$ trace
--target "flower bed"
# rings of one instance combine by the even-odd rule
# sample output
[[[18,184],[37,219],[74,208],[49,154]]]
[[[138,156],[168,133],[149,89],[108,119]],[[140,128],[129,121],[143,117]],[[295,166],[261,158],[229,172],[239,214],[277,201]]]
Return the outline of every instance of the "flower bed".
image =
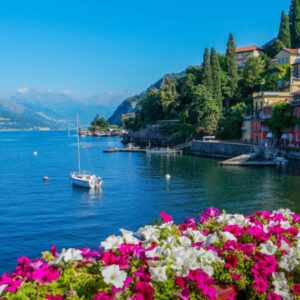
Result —
[[[162,224],[150,225],[141,228],[135,233],[122,229],[120,236],[111,236],[101,243],[101,248],[95,251],[88,249],[63,249],[59,254],[53,246],[50,252],[44,252],[42,257],[31,261],[26,257],[19,257],[15,272],[8,274],[3,274],[0,278],[0,299],[40,299],[51,300],[74,299],[91,299],[95,300],[126,299],[138,300],[162,299],[266,299],[270,300],[285,299],[300,299],[300,216],[287,210],[257,213],[249,216],[221,213],[216,209],[210,208],[203,212],[198,221],[188,217],[182,225],[175,225],[170,217],[165,212],[161,213]]]

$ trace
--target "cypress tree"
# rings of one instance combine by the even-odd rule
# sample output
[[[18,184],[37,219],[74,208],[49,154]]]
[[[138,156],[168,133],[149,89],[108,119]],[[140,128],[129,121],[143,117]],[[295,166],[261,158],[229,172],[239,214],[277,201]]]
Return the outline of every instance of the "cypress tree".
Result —
[[[280,29],[279,30],[278,39],[282,42],[285,47],[290,48],[291,46],[291,36],[290,31],[289,16],[282,12],[281,17]]]
[[[292,43],[291,43],[293,48],[300,48],[300,0],[293,0],[291,7],[290,14],[291,14],[291,18],[290,22],[291,26],[291,30]]]
[[[234,42],[234,38],[232,33],[230,33],[229,38],[227,45],[226,57],[227,71],[229,77],[230,97],[232,98],[237,95],[236,94],[238,85],[238,78],[239,80],[238,71],[238,66],[236,58],[236,46]],[[227,112],[229,109],[229,100],[231,99],[227,99],[226,108]]]
[[[213,89],[212,94],[218,106],[221,112],[222,109],[222,86],[221,79],[222,73],[221,75],[222,70],[221,69],[219,59],[216,51],[213,47],[211,50],[211,65],[212,73]]]
[[[204,54],[202,70],[202,84],[206,87],[208,91],[212,93],[213,89],[212,68],[211,70],[210,55],[209,51],[206,47]]]

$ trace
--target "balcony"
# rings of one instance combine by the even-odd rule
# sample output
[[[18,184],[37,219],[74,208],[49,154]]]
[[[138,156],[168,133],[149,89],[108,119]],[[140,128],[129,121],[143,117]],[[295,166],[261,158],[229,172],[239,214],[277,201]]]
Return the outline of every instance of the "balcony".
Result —
[[[271,119],[272,115],[271,113],[262,113],[261,117],[263,121],[264,120],[267,120]]]

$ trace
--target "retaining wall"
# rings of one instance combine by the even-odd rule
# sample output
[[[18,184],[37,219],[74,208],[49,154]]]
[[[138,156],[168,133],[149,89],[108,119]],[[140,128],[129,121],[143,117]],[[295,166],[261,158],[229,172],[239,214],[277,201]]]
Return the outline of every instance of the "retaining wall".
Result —
[[[190,153],[198,155],[203,155],[217,157],[232,157],[240,155],[249,153],[253,150],[253,146],[251,145],[235,143],[223,142],[214,141],[214,142],[193,141],[191,146]]]

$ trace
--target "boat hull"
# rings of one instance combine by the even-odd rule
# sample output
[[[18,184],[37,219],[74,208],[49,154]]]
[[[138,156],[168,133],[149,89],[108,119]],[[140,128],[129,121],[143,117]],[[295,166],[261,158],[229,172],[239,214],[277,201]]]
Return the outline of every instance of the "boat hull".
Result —
[[[76,174],[71,174],[71,178],[72,182],[73,185],[78,187],[91,189],[100,188],[102,184],[102,180],[99,178],[93,178],[91,175],[90,178],[84,178],[86,177],[81,178],[75,175]]]

